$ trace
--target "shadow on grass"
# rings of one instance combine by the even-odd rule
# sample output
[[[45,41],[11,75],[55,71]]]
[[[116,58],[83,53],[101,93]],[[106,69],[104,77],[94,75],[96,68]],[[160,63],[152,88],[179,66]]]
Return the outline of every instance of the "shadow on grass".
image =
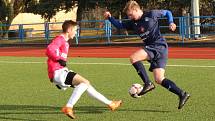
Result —
[[[35,105],[0,105],[0,115],[5,114],[58,114],[62,112],[60,111],[62,107],[49,106]],[[75,112],[78,113],[102,113],[106,111],[104,110],[108,110],[108,108],[100,106],[78,106],[74,108]]]
[[[15,120],[32,121],[44,121],[46,120],[36,119],[18,118],[20,117],[17,115],[51,115],[62,114],[60,110],[61,110],[61,107],[51,106],[33,105],[0,105],[0,120],[2,119],[9,120]],[[83,113],[90,114],[97,114],[105,112],[110,110],[106,107],[102,106],[78,106],[74,108],[76,114],[85,114]],[[152,109],[148,110],[149,109],[126,109],[122,107],[117,110],[117,111],[122,112],[146,112],[163,113],[167,113],[171,111],[164,111]],[[8,116],[11,115],[16,115],[17,118],[11,117]],[[31,117],[33,118],[33,116]]]
[[[44,121],[46,120],[37,119],[21,118],[17,115],[27,115],[29,116],[34,114],[38,115],[51,114],[59,114],[60,107],[49,106],[45,106],[29,105],[0,105],[0,121],[1,119],[8,120],[14,120],[31,121]],[[12,115],[16,115],[16,117],[14,116],[9,116]]]
[[[169,113],[172,111],[163,110],[149,109],[119,109],[118,111],[132,112],[146,112],[159,113]]]
[[[78,113],[103,113],[105,111],[110,111],[107,107],[93,106],[79,106],[75,108],[75,111]],[[165,110],[149,109],[129,109],[123,108],[123,106],[121,107],[117,110],[115,111],[124,112],[147,112],[162,113],[168,113],[172,111]]]
[[[7,117],[0,116],[0,119],[4,120],[2,119],[7,120],[12,121],[10,120],[14,121],[18,120],[19,121],[46,121],[44,120],[34,120],[21,118],[17,118]]]
[[[35,119],[33,115],[51,115],[62,114],[60,110],[61,110],[62,107],[50,106],[32,105],[0,105],[0,120],[15,120],[32,121],[46,121],[43,119]],[[86,113],[88,114],[93,113],[91,114],[102,113],[106,111],[104,110],[109,110],[105,107],[93,106],[77,106],[79,107],[75,107],[75,113],[77,114]],[[22,117],[18,115],[27,115],[27,117],[25,118],[19,118]],[[26,118],[29,117],[32,115],[32,118],[30,119]],[[14,116],[9,116],[11,115],[16,115]]]

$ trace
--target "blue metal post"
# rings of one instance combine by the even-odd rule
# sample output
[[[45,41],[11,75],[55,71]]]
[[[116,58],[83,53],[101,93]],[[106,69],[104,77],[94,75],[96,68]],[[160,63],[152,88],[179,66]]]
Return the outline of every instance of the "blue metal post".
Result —
[[[0,20],[0,39],[2,39],[3,31],[3,25]]]
[[[109,41],[107,42],[111,43],[112,30],[112,26],[110,22],[108,20],[109,33]]]
[[[107,43],[110,44],[110,33],[111,29],[110,31],[110,25],[109,20],[105,20],[105,34],[107,38]]]
[[[185,25],[184,20],[185,17],[181,17],[181,27],[182,37],[182,41],[184,44],[184,35],[185,37],[184,33],[185,35],[184,29],[185,31],[184,23]]]
[[[49,43],[49,23],[47,22],[44,23],[45,31],[45,36],[47,44]]]
[[[190,33],[191,35],[190,26],[190,15],[191,14],[187,13],[186,18],[186,38],[190,39]]]
[[[80,31],[80,27],[78,27],[77,30],[77,32],[75,36],[76,45],[80,44],[79,43]]]
[[[19,36],[20,42],[23,42],[24,35],[24,31],[23,26],[22,24],[19,24],[19,30],[18,34]]]
[[[181,20],[182,22],[182,17],[179,17],[179,36],[182,36],[182,25]]]

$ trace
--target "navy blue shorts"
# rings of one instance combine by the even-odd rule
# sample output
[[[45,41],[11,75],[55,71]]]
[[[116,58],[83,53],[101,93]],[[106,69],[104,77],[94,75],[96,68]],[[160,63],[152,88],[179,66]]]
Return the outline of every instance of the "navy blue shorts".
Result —
[[[150,65],[149,71],[151,71],[152,73],[153,69],[159,68],[163,68],[165,69],[167,63],[168,55],[168,46],[166,45],[148,45],[150,46],[146,46],[142,49],[144,49],[148,55],[150,59],[150,60],[147,61],[151,64]]]

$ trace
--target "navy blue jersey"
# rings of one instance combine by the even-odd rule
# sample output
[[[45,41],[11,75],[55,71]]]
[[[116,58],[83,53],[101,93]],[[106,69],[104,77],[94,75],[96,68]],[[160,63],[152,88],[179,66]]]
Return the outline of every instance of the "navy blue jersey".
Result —
[[[168,19],[169,24],[172,23],[173,23],[173,17],[171,12],[167,10],[152,10],[142,15],[142,17],[138,20],[137,21],[131,20],[124,22],[121,23],[113,18],[114,17],[109,17],[109,20],[116,28],[121,29],[133,30],[134,31],[139,35],[144,42],[145,45],[161,45],[165,44],[166,46],[166,41],[161,35],[160,28],[159,30],[158,18],[163,17],[167,17]]]

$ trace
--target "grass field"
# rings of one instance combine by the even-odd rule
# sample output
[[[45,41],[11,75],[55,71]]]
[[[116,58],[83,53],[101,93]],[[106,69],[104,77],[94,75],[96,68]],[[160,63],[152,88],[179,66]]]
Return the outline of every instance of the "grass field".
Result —
[[[93,86],[107,97],[113,99],[123,99],[123,104],[121,108],[115,112],[109,111],[106,106],[88,96],[87,94],[84,94],[76,105],[75,110],[79,121],[159,121],[215,121],[215,115],[215,60],[200,60],[178,59],[170,59],[166,71],[166,76],[176,82],[181,87],[186,90],[191,94],[191,98],[182,110],[177,110],[178,102],[178,97],[171,93],[162,87],[156,84],[156,89],[142,98],[136,99],[131,98],[128,94],[128,89],[132,83],[142,83],[132,66],[129,65],[128,59],[98,58],[71,58],[68,65],[70,69],[72,69],[90,80]],[[56,88],[48,80],[47,75],[46,58],[2,57],[0,57],[0,94],[0,121],[69,121],[70,119],[61,113],[60,108],[66,104],[68,99],[71,95],[72,89],[61,91]],[[152,78],[151,72],[149,77]]]

